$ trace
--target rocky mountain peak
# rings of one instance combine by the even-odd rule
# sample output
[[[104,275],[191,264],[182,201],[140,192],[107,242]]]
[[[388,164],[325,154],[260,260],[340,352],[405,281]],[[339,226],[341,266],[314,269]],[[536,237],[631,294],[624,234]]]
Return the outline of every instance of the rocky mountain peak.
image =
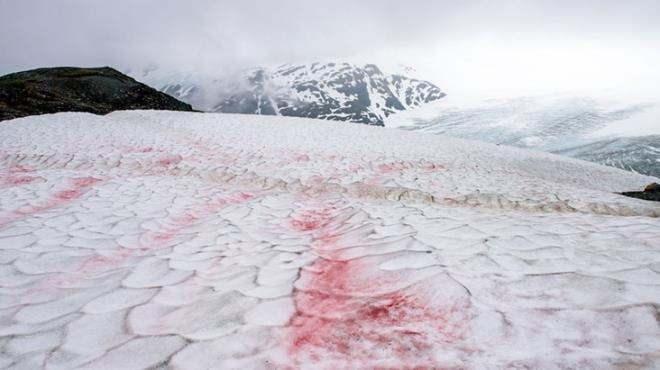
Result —
[[[385,74],[375,63],[362,66],[348,63],[313,63],[297,65],[284,65],[274,68],[258,68],[246,72],[231,84],[231,88],[215,88],[207,83],[192,83],[188,81],[168,81],[159,85],[160,89],[203,110],[215,112],[290,116],[352,122],[382,126],[386,117],[442,98],[446,95],[431,82],[414,79],[399,74],[393,75]]]

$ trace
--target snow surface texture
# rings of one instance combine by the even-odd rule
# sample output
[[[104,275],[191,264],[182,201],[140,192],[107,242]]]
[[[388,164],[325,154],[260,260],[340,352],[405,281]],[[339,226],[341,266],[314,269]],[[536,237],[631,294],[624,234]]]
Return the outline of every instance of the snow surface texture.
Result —
[[[446,95],[432,83],[395,74],[386,74],[373,64],[362,66],[346,63],[314,63],[299,65],[285,65],[274,68],[261,68],[248,71],[236,81],[208,78],[196,83],[194,77],[159,76],[158,71],[149,71],[141,77],[164,92],[189,103],[201,110],[215,112],[290,116],[352,122],[382,126],[385,118],[395,113],[417,107],[442,98]]]
[[[279,117],[137,111],[113,113],[107,116],[69,113],[12,120],[0,126],[0,368],[88,369],[335,368],[575,368],[585,369],[654,368],[660,363],[660,224],[658,204],[620,196],[612,192],[638,188],[656,179],[558,156],[431,135]]]
[[[417,110],[398,114],[387,119],[386,126],[432,133],[547,151],[658,177],[660,176],[660,105],[649,103],[625,103],[609,98],[590,98],[561,95],[548,95],[499,99],[492,99],[473,101],[459,101],[450,97],[439,102],[427,105]]]

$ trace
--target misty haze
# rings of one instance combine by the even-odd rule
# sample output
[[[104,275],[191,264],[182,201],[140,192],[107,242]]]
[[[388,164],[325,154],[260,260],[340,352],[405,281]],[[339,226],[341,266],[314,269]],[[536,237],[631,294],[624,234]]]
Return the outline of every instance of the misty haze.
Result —
[[[0,0],[0,369],[660,369],[660,62],[660,2],[652,0],[355,1],[103,0]]]

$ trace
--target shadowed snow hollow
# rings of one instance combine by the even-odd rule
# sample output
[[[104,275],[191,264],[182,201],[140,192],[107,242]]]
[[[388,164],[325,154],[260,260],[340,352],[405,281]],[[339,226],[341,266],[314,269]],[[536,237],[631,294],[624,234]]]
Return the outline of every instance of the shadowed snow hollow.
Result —
[[[175,369],[239,368],[543,368],[653,368],[659,361],[660,227],[658,204],[620,196],[614,193],[639,188],[657,179],[553,155],[450,138],[354,125],[328,125],[319,121],[281,117],[136,111],[99,116],[70,113],[17,119],[0,125],[0,365],[21,367],[142,369],[165,365]]]

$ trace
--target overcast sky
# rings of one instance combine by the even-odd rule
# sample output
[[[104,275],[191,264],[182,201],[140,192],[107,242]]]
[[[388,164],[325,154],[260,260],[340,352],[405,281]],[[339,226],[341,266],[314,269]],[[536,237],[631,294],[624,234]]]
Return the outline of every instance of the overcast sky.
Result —
[[[0,74],[36,67],[64,65],[89,66],[110,65],[124,70],[156,64],[162,69],[220,74],[258,65],[330,60],[369,61],[388,67],[401,63],[416,67],[419,75],[433,81],[448,91],[507,90],[626,89],[630,92],[653,91],[660,83],[660,0],[547,0],[450,1],[332,0],[276,0],[0,0]]]

